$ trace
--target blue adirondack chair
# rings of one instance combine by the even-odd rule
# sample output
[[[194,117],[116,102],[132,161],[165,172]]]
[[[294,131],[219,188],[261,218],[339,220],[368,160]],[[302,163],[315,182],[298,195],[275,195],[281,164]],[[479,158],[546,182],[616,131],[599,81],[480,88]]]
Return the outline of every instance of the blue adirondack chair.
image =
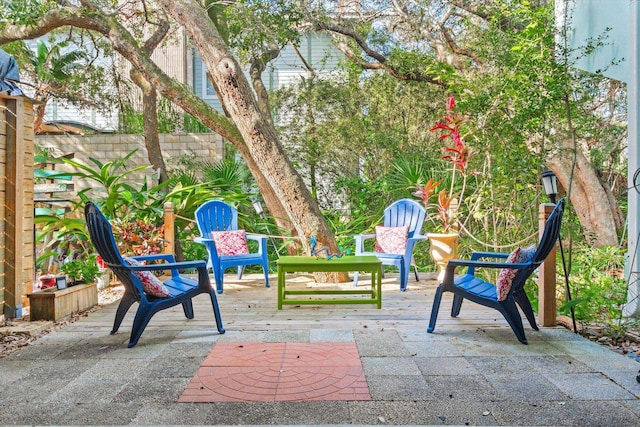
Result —
[[[114,273],[124,286],[125,291],[117,309],[114,325],[111,334],[116,334],[127,312],[134,302],[139,303],[133,323],[128,347],[135,346],[153,315],[162,310],[181,304],[185,315],[189,320],[194,318],[192,298],[203,293],[208,294],[211,298],[217,329],[220,334],[225,333],[222,323],[217,298],[210,282],[205,261],[181,262],[175,262],[173,255],[163,254],[131,257],[139,261],[163,261],[163,264],[150,264],[142,266],[132,266],[125,262],[119,251],[115,241],[110,223],[94,203],[88,202],[85,206],[85,216],[91,240],[95,248],[106,264]],[[136,271],[152,271],[154,270],[171,271],[171,278],[163,282],[169,295],[165,297],[153,297],[146,294]],[[198,279],[196,280],[180,275],[179,270],[197,268]]]
[[[383,265],[391,265],[397,267],[400,272],[400,287],[401,291],[405,291],[407,286],[410,267],[412,263],[413,251],[416,243],[427,238],[420,233],[426,216],[426,210],[422,205],[414,200],[408,199],[402,199],[393,203],[384,209],[384,213],[383,226],[388,227],[408,226],[408,238],[406,248],[404,254],[394,254],[366,251],[365,248],[365,241],[369,239],[375,239],[375,234],[363,234],[354,236],[355,240],[355,255],[372,255],[377,257],[381,260]],[[358,279],[358,272],[354,272],[354,285],[357,285]],[[414,270],[416,281],[419,281],[417,268],[414,264]]]
[[[443,281],[438,287],[435,294],[427,332],[431,333],[434,331],[443,292],[450,292],[454,294],[451,316],[456,318],[459,314],[463,300],[467,299],[484,306],[498,310],[504,317],[521,343],[527,344],[521,316],[518,307],[523,311],[529,323],[534,330],[539,330],[531,304],[524,290],[524,284],[529,277],[545,260],[558,240],[564,207],[564,199],[560,199],[547,221],[544,230],[536,251],[529,262],[513,263],[478,261],[482,258],[507,259],[509,253],[479,252],[472,253],[470,260],[449,260]],[[495,285],[480,278],[475,275],[476,268],[500,269],[507,268],[519,270],[513,281],[505,301],[498,301],[497,289]],[[455,278],[454,273],[457,267],[468,267],[465,274]]]
[[[209,200],[202,205],[195,211],[196,222],[201,235],[194,240],[206,246],[209,256],[207,263],[207,267],[213,270],[216,286],[218,293],[223,293],[224,271],[230,267],[237,267],[239,280],[242,276],[245,265],[261,265],[264,271],[266,287],[270,287],[269,278],[267,244],[268,236],[246,233],[246,239],[258,241],[257,251],[248,254],[219,256],[215,243],[211,236],[212,231],[225,231],[238,230],[238,214],[236,209],[224,201],[218,200]]]

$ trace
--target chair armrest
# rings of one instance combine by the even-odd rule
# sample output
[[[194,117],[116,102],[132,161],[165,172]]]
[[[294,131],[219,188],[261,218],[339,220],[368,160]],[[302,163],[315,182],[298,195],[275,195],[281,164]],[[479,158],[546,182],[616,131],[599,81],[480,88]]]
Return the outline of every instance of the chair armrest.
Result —
[[[185,261],[183,262],[177,262],[161,264],[150,264],[137,266],[133,266],[125,265],[126,268],[132,271],[143,271],[166,270],[177,270],[190,269],[202,267],[206,267],[206,261]]]
[[[417,243],[428,239],[426,236],[422,235],[415,235],[412,237],[407,239],[407,246],[411,246],[412,247]]]
[[[250,233],[245,233],[246,239],[248,239],[260,242],[260,241],[265,240],[265,242],[268,238],[268,236],[264,234]]]
[[[466,274],[475,275],[475,268],[486,268],[499,269],[508,268],[521,270],[528,267],[532,264],[531,262],[521,263],[491,262],[468,260],[453,259],[448,261],[443,282],[453,284],[456,267],[469,267]]]
[[[215,242],[212,238],[199,237],[195,237],[193,242],[199,243],[205,245],[206,248],[210,258],[216,263],[219,258],[216,247]]]
[[[411,260],[413,255],[414,246],[419,242],[427,239],[427,237],[423,235],[415,235],[412,237],[407,239],[407,243],[405,251],[405,259]]]
[[[158,264],[150,264],[138,266],[131,266],[125,265],[126,268],[131,271],[158,271],[167,270],[171,271],[171,276],[174,278],[179,276],[179,270],[192,269],[197,269],[199,272],[199,274],[206,273],[206,261],[186,261],[184,262],[177,262]]]
[[[152,261],[163,260],[169,263],[176,263],[175,258],[173,254],[153,254],[149,255],[142,255],[130,257],[138,261]]]
[[[473,252],[471,255],[471,260],[473,261],[478,260],[482,258],[495,258],[504,259],[508,258],[509,254],[510,253],[490,252]]]
[[[365,240],[375,238],[375,234],[371,233],[372,234],[364,234],[356,235],[354,236],[355,244],[355,255],[365,252],[364,249],[364,244]]]
[[[250,233],[245,233],[246,239],[252,240],[258,242],[258,253],[261,254],[266,254],[267,252],[267,246],[268,236],[264,234]]]

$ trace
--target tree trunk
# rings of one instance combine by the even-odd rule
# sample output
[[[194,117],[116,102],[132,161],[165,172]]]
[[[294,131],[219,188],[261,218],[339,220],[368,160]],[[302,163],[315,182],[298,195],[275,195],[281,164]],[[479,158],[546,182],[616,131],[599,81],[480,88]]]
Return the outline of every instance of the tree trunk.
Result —
[[[159,182],[165,182],[168,178],[167,169],[160,147],[158,131],[157,104],[157,95],[156,91],[142,75],[142,74],[133,68],[130,74],[133,81],[142,90],[143,108],[143,124],[145,143],[148,159],[154,170],[159,171]]]
[[[39,132],[42,125],[45,114],[46,104],[46,100],[42,103],[34,103],[33,108],[34,115],[33,120],[33,130],[35,134]]]
[[[125,58],[164,96],[235,145],[248,163],[272,214],[279,222],[288,218],[306,251],[310,252],[308,237],[315,234],[319,243],[335,253],[337,249],[335,237],[301,178],[290,162],[276,136],[275,129],[260,112],[250,87],[240,68],[202,7],[194,0],[159,0],[160,5],[179,23],[188,31],[219,89],[218,98],[228,107],[232,121],[219,113],[183,85],[167,76],[138,44],[132,35],[119,21],[116,15],[109,13],[101,13],[98,5],[90,0],[83,0],[82,7],[66,6],[47,14],[35,25],[7,25],[0,33],[0,43],[43,36],[56,27],[75,26],[100,32],[111,41],[115,50]],[[347,274],[339,274],[338,280],[348,280]]]
[[[289,160],[278,138],[270,119],[264,117],[258,106],[250,85],[244,75],[240,66],[230,52],[203,8],[197,2],[190,0],[158,0],[162,7],[187,30],[219,90],[218,97],[224,102],[231,117],[244,140],[247,153],[262,173],[276,197],[280,200],[297,233],[302,239],[302,244],[306,251],[310,252],[308,236],[316,236],[319,242],[333,252],[337,252],[337,244],[334,236],[319,208],[302,179]],[[341,280],[346,280],[346,274],[343,274]]]
[[[617,203],[610,190],[599,179],[594,168],[578,148],[575,158],[575,167],[572,174],[573,155],[548,155],[544,162],[556,175],[561,185],[569,192],[570,200],[578,216],[580,222],[585,231],[586,237],[595,247],[620,244],[617,232],[624,224],[624,218]]]

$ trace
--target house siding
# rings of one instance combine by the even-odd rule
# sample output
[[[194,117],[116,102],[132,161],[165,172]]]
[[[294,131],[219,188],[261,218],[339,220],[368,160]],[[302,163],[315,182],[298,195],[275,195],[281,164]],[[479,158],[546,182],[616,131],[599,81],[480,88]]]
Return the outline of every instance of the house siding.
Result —
[[[267,89],[271,91],[290,85],[298,84],[303,76],[308,75],[304,65],[296,52],[291,46],[287,45],[276,59],[271,62],[263,74],[262,79]],[[342,57],[340,53],[332,46],[330,37],[320,34],[311,34],[303,36],[298,49],[300,53],[316,72],[320,74],[336,70]],[[217,97],[211,90],[207,91],[206,72],[201,58],[194,49],[193,56],[193,85],[194,93],[205,100],[208,104],[219,111],[222,111],[221,105]],[[249,77],[245,69],[245,76]]]

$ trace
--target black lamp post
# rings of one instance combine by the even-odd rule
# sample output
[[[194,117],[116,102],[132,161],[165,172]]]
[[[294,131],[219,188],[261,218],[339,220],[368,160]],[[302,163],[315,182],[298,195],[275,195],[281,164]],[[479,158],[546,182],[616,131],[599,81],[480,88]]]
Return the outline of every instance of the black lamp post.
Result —
[[[542,173],[541,179],[545,192],[549,198],[550,201],[555,204],[558,192],[557,179],[556,175],[550,170],[547,170]],[[569,279],[561,236],[558,237],[565,280],[565,289],[568,302],[571,302],[571,293],[569,283]],[[574,331],[577,335],[578,332],[575,317],[575,312],[573,304],[570,309]]]
[[[545,192],[549,198],[552,203],[556,204],[556,197],[558,193],[557,178],[555,174],[551,170],[547,170],[542,173],[541,180],[544,187]]]

